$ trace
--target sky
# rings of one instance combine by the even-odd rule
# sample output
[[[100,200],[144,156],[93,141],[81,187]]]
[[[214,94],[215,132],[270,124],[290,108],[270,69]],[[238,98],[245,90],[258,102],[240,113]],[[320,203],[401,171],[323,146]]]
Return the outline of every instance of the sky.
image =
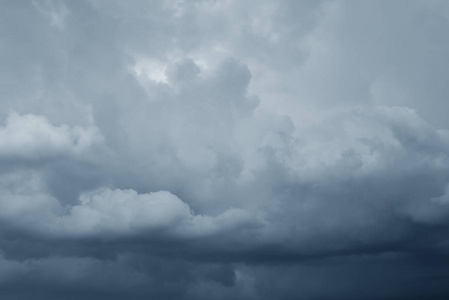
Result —
[[[417,299],[440,300],[449,299],[449,34],[449,2],[441,0],[348,1],[262,0],[106,0],[1,0],[0,5],[0,298],[6,300],[189,299],[381,300]]]

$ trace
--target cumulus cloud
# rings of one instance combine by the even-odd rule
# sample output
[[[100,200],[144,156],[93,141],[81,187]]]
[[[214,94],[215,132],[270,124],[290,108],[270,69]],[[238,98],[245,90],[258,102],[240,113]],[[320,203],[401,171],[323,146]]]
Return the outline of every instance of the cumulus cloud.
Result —
[[[28,114],[29,115],[20,115],[15,112],[10,112],[6,120],[5,126],[0,128],[0,155],[3,159],[20,158],[38,159],[41,158],[67,155],[72,156],[80,156],[84,154],[94,147],[102,143],[102,137],[97,128],[93,127],[83,128],[77,126],[71,127],[64,124],[60,126],[52,126],[45,117]]]
[[[328,121],[331,125],[322,126],[305,131],[297,136],[269,132],[252,151],[252,156],[257,158],[250,179],[240,175],[228,183],[229,187],[239,190],[241,185],[248,185],[258,198],[245,201],[248,194],[237,195],[242,202],[221,200],[220,194],[210,199],[219,199],[227,208],[214,216],[209,213],[194,213],[188,204],[168,191],[138,194],[135,190],[103,189],[81,193],[78,204],[65,207],[50,193],[42,173],[7,172],[2,178],[3,198],[3,218],[7,218],[10,226],[17,223],[27,230],[46,235],[122,239],[128,235],[151,239],[184,239],[186,243],[203,237],[206,247],[224,251],[234,251],[216,242],[217,236],[225,240],[234,241],[243,251],[268,245],[277,246],[274,255],[282,255],[285,250],[301,255],[348,250],[361,251],[356,248],[401,241],[407,238],[418,224],[422,226],[444,224],[449,208],[444,200],[449,171],[447,166],[449,141],[445,132],[435,130],[410,110],[401,108],[380,108],[375,111],[356,111],[343,114]],[[211,177],[208,181],[214,184],[223,179]],[[328,245],[329,239],[339,241]],[[389,227],[389,234],[382,234]]]
[[[358,3],[354,1],[140,1],[88,1],[5,1],[0,6],[0,98],[0,295],[8,299],[125,299],[273,299],[441,299],[447,297],[447,266],[449,199],[449,135],[446,113],[448,92],[444,80],[447,76],[447,3],[436,1]]]

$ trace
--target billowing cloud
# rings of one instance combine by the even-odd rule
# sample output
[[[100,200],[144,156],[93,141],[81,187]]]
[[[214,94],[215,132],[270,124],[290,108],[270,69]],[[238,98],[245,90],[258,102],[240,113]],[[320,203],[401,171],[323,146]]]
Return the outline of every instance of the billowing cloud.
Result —
[[[0,172],[0,295],[6,299],[150,299],[443,299],[449,295],[447,263],[449,211],[449,133],[446,115],[448,92],[444,81],[447,76],[447,3],[440,1],[358,3],[354,1],[132,1],[86,1],[5,1],[0,10]]]
[[[102,138],[98,131],[95,127],[83,128],[77,126],[71,127],[64,124],[58,127],[51,125],[45,117],[33,115],[19,115],[14,112],[10,112],[6,120],[5,126],[0,128],[0,155],[3,159],[22,158],[35,159],[67,155],[70,156],[80,156],[84,154],[94,147],[102,144]]]

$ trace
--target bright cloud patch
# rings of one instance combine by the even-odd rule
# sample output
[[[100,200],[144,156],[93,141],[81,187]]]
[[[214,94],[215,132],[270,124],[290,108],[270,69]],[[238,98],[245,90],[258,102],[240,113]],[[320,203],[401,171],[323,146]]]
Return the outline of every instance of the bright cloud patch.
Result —
[[[6,119],[6,124],[0,128],[0,156],[7,158],[21,157],[26,158],[35,159],[55,156],[74,155],[78,156],[86,153],[89,149],[102,142],[102,138],[96,127],[84,128],[76,126],[72,127],[65,125],[57,126],[53,126],[45,117],[28,114],[29,115],[20,115],[15,112],[11,112]]]

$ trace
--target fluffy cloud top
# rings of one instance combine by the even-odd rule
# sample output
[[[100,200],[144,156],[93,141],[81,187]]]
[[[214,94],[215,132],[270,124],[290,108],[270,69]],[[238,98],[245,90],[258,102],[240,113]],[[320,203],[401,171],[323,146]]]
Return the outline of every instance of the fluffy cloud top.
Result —
[[[61,155],[80,156],[86,153],[89,149],[102,142],[102,138],[96,127],[82,128],[77,126],[71,127],[64,124],[60,126],[52,126],[45,117],[28,114],[29,115],[20,115],[15,112],[10,112],[6,120],[5,126],[0,128],[0,156],[5,159],[9,159],[17,157],[35,159],[58,156]]]

